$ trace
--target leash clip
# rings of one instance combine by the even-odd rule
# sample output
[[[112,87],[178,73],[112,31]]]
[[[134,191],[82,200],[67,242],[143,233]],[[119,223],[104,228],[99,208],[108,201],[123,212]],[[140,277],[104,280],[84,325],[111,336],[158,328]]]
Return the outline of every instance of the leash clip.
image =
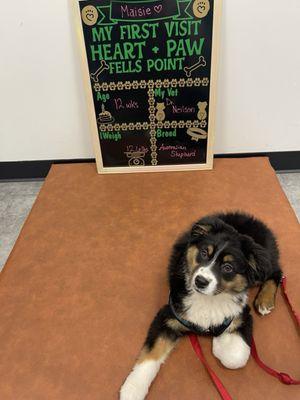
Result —
[[[287,385],[289,385],[293,384],[293,379],[287,374],[283,372],[281,372],[277,375],[279,375],[279,378],[281,382]]]

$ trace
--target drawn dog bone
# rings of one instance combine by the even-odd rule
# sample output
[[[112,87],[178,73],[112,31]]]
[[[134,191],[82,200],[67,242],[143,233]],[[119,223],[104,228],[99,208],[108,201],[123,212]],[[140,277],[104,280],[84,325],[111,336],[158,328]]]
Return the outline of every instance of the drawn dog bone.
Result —
[[[99,76],[104,70],[108,70],[109,67],[105,60],[101,60],[101,65],[95,73],[91,73],[90,75],[92,80],[96,83],[100,82],[99,81]]]
[[[192,74],[192,72],[202,66],[204,67],[206,66],[206,62],[203,56],[200,56],[198,62],[190,67],[185,67],[184,70],[186,74],[187,77],[190,78]]]

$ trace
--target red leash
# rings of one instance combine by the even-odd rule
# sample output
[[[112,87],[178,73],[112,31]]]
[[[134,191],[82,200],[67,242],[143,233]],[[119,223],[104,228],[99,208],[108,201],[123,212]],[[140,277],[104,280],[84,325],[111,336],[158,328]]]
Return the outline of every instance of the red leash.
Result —
[[[223,400],[233,400],[229,393],[227,391],[221,381],[208,364],[204,356],[202,349],[198,340],[198,336],[196,334],[190,333],[188,336],[196,354],[205,367],[221,396]]]
[[[193,348],[196,354],[205,367],[217,389],[220,395],[223,400],[232,400],[232,398],[218,377],[210,367],[207,362],[205,358],[201,347],[196,334],[190,333],[189,338]],[[287,374],[283,372],[279,372],[269,367],[259,358],[256,347],[255,343],[254,338],[252,338],[251,349],[251,354],[255,361],[264,371],[280,380],[283,383],[289,385],[300,385],[300,380],[296,380],[291,377]],[[286,277],[283,277],[281,284],[283,294],[294,316],[296,322],[299,327],[300,325],[300,316],[294,309],[291,303],[287,294],[286,285]]]

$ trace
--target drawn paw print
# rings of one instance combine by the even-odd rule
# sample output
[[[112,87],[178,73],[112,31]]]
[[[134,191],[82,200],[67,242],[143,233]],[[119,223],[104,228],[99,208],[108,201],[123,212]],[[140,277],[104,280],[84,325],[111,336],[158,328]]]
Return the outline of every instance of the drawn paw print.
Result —
[[[131,130],[131,131],[135,129],[134,123],[129,123],[129,127],[128,125],[129,130]]]
[[[192,125],[192,126],[197,128],[198,127],[200,126],[200,122],[198,121],[194,121]]]
[[[193,124],[191,120],[187,120],[189,121],[186,121],[186,127],[188,128],[192,127],[192,123]]]
[[[126,123],[122,123],[121,126],[121,127],[122,130],[126,130],[127,128],[127,124]]]
[[[148,128],[148,124],[149,123],[145,122],[142,124],[143,130],[147,130]]]
[[[153,89],[154,85],[154,81],[153,80],[149,80],[148,83],[148,87]]]
[[[105,131],[106,130],[106,126],[104,124],[100,124],[99,127],[101,131]]]
[[[165,121],[164,126],[166,129],[169,129],[171,124],[170,123],[169,121]]]
[[[97,9],[93,6],[87,6],[82,9],[82,19],[85,24],[89,26],[92,26],[96,24],[99,15]]]
[[[134,80],[132,83],[133,90],[134,89],[138,89],[139,85],[137,80]]]
[[[125,81],[125,85],[124,83],[125,89],[130,89],[131,87],[131,82],[129,81]]]
[[[156,103],[155,102],[154,98],[149,98],[148,103],[150,103],[148,104],[152,106]]]
[[[159,129],[162,129],[164,125],[163,122],[158,122],[157,125]]]
[[[163,82],[163,87],[165,88],[169,87],[169,80],[168,79],[164,79]]]
[[[109,85],[105,82],[103,83],[102,84],[102,89],[103,91],[107,91],[109,89]]]
[[[180,87],[184,87],[185,85],[185,81],[182,77],[179,81],[179,85]]]
[[[151,151],[154,152],[156,152],[157,148],[157,146],[156,145],[152,145],[151,147]]]
[[[118,130],[116,131],[120,130],[120,125],[121,124],[117,123],[115,125],[115,130]]]
[[[201,86],[201,79],[199,78],[195,78],[194,81],[194,85],[197,87]]]
[[[157,88],[161,88],[162,86],[162,81],[161,80],[157,80],[155,83],[155,85]]]
[[[124,86],[123,82],[118,82],[117,84],[117,88],[118,90],[122,90]]]
[[[154,90],[152,89],[150,89],[148,90],[149,96],[153,97],[154,95]]]
[[[136,123],[136,128],[137,130],[141,130],[142,126],[143,125],[139,122]]]
[[[110,90],[115,91],[117,86],[115,82],[111,82],[109,86],[110,88]]]
[[[172,121],[171,124],[171,128],[173,128],[173,129],[177,127],[177,121]]]
[[[207,124],[208,123],[204,120],[200,122],[200,127],[202,128],[206,128]]]
[[[101,91],[101,87],[99,83],[95,83],[94,85],[94,89],[96,93],[97,92]]]
[[[154,106],[150,106],[149,109],[149,113],[154,113],[156,109]]]
[[[176,87],[177,85],[177,80],[176,79],[172,79],[171,82],[171,87]]]
[[[202,80],[202,85],[204,86],[208,86],[209,82],[209,79],[206,77],[205,76]]]
[[[147,87],[147,82],[145,80],[141,80],[140,82],[140,86],[143,90],[144,89]]]
[[[209,0],[195,0],[193,4],[193,12],[196,18],[204,18],[208,13],[210,9],[210,5]]]
[[[153,166],[156,166],[158,163],[156,159],[154,160],[152,160],[151,163]]]
[[[185,126],[185,122],[182,120],[181,119],[178,123],[178,127],[180,128],[184,128]]]
[[[192,87],[193,85],[193,79],[192,78],[188,78],[187,81],[187,87]]]

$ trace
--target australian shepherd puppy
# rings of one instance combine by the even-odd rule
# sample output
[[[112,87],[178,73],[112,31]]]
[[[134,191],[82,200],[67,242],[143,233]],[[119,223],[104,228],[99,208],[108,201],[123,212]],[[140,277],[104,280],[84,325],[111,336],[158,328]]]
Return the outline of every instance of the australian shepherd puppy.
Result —
[[[165,360],[179,339],[191,331],[199,334],[212,335],[212,352],[226,368],[236,369],[245,366],[249,357],[252,332],[252,319],[247,301],[247,289],[260,284],[260,289],[255,301],[255,306],[260,315],[266,315],[274,308],[276,291],[281,280],[282,274],[279,263],[279,253],[274,235],[264,223],[251,216],[241,213],[221,213],[205,217],[194,224],[190,230],[182,235],[174,246],[169,265],[169,278],[170,294],[169,303],[162,307],[154,319],[149,329],[144,346],[133,369],[120,390],[120,400],[140,400],[144,399],[152,382],[159,370],[160,366]]]

